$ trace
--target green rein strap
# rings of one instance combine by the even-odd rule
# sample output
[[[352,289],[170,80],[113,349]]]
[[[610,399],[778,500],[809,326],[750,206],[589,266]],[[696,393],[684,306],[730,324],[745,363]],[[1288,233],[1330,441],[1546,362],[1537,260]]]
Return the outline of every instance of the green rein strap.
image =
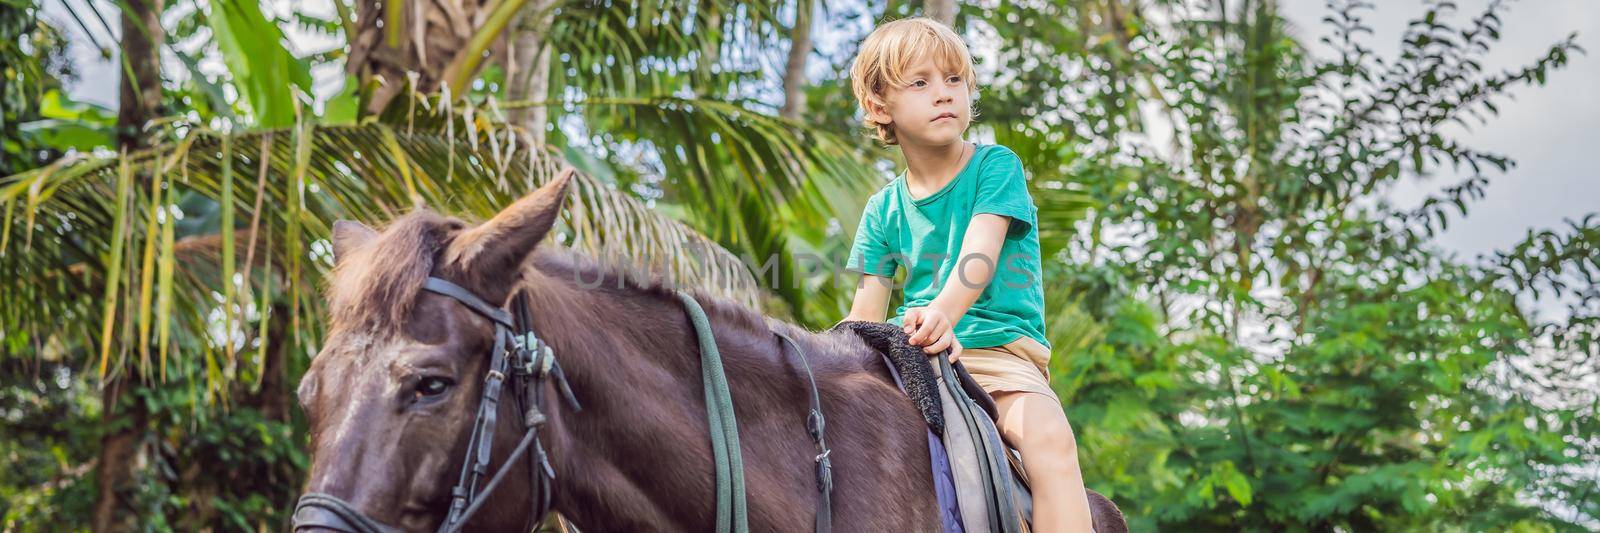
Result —
[[[717,533],[745,533],[749,532],[742,456],[732,399],[720,356],[709,321],[703,309],[693,297],[685,292],[680,291],[676,294],[682,302],[694,326],[700,347],[705,398],[716,470],[717,511],[716,528]]]

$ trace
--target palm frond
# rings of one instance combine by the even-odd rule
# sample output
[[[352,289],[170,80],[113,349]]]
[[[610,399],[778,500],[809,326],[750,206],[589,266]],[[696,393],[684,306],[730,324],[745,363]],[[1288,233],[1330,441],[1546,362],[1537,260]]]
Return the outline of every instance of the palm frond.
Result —
[[[247,373],[260,343],[256,330],[269,297],[288,301],[293,325],[297,348],[314,347],[323,305],[315,290],[331,265],[328,237],[332,220],[343,218],[381,222],[419,205],[483,220],[556,174],[567,163],[545,150],[531,150],[519,133],[480,116],[471,120],[422,120],[409,124],[375,122],[346,126],[304,124],[292,129],[230,134],[196,128],[175,143],[119,157],[72,160],[0,180],[0,210],[6,214],[0,237],[0,268],[9,274],[0,281],[0,318],[9,350],[39,349],[57,336],[88,340],[107,374],[136,368],[140,376],[159,377],[169,368],[185,372],[204,369],[208,392],[227,390],[222,385]],[[655,212],[600,180],[579,174],[557,240],[602,259],[636,264],[674,281],[757,306],[763,294],[738,258],[681,223]],[[170,359],[203,359],[198,366]],[[150,303],[173,312],[150,313]],[[220,251],[199,244],[220,241]]]
[[[850,294],[838,281],[845,251],[828,243],[848,239],[859,216],[861,203],[884,181],[848,140],[807,125],[713,99],[669,96],[589,98],[562,104],[583,117],[585,125],[600,134],[598,139],[568,139],[568,145],[599,144],[606,147],[621,185],[650,188],[658,203],[673,207],[686,222],[743,259],[764,279],[758,280],[787,305],[787,316],[812,326],[826,326],[841,317]],[[536,103],[506,104],[515,107]]]
[[[610,3],[585,3],[564,6],[553,19],[545,42],[559,53],[550,73],[561,80],[550,86],[571,88],[591,97],[689,92],[691,97],[714,97],[731,93],[728,88],[746,78],[761,78],[769,67],[762,62],[785,31],[777,16],[787,2],[775,1],[746,2],[726,0],[626,0]]]

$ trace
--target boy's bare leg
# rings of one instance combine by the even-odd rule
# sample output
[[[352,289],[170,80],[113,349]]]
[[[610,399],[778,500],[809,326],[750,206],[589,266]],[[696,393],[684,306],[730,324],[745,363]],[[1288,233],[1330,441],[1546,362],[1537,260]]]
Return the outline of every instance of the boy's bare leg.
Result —
[[[1018,449],[1029,478],[1033,501],[1032,531],[1039,533],[1087,533],[1091,531],[1091,515],[1077,456],[1075,437],[1063,410],[1053,398],[1039,393],[1007,391],[994,394],[999,416],[998,426],[1005,440]]]

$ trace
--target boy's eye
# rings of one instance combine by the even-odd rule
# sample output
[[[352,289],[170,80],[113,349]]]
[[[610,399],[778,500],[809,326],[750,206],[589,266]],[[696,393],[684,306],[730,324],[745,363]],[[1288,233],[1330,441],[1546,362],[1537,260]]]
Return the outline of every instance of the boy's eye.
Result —
[[[909,84],[913,87],[921,87],[926,85],[926,81],[919,79],[914,81]]]
[[[957,76],[952,76],[947,79],[948,84],[949,83],[957,83],[961,82],[961,78],[958,74]]]

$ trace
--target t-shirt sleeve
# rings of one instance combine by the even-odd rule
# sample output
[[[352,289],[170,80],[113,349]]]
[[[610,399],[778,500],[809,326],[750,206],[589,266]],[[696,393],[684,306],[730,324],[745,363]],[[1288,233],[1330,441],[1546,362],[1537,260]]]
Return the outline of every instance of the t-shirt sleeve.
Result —
[[[1036,208],[1028,191],[1025,174],[1019,157],[1009,150],[1003,150],[998,154],[987,159],[980,170],[979,180],[973,214],[987,213],[1005,216],[1011,218],[1006,237],[1013,240],[1027,235],[1036,222]]]
[[[846,266],[846,270],[884,277],[893,277],[898,264],[888,247],[888,236],[885,232],[882,219],[881,198],[874,196],[866,205],[856,232]]]

